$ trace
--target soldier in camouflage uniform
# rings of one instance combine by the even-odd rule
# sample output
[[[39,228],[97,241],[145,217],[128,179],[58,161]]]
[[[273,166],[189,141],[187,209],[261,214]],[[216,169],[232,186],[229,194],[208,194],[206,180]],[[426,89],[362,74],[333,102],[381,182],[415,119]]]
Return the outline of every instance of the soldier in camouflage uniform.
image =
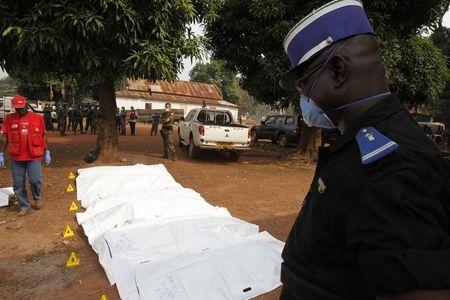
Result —
[[[173,113],[171,110],[171,104],[166,102],[165,106],[165,110],[162,115],[161,119],[162,123],[162,128],[160,132],[163,140],[164,152],[164,158],[169,158],[169,152],[172,156],[172,160],[175,161],[177,160],[175,150],[173,132],[174,123],[173,118]]]
[[[64,105],[59,108],[58,117],[58,126],[60,133],[61,136],[65,136],[66,135],[67,121],[68,113],[68,109],[66,104],[62,104]]]

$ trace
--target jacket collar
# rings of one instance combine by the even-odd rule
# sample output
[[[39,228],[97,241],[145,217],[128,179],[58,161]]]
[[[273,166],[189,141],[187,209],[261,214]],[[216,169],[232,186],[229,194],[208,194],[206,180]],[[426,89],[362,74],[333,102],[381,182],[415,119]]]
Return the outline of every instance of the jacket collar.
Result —
[[[338,151],[351,141],[354,140],[356,135],[359,131],[361,129],[368,126],[374,126],[398,112],[405,109],[398,99],[394,94],[383,99],[363,114],[357,124],[350,130],[346,132],[332,145],[331,149],[331,153]]]

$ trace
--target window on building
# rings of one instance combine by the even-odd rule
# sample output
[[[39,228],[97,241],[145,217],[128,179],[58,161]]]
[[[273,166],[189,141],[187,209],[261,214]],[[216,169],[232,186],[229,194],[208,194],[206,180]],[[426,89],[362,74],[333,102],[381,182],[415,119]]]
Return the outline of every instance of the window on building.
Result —
[[[145,110],[152,110],[152,103],[145,103]]]

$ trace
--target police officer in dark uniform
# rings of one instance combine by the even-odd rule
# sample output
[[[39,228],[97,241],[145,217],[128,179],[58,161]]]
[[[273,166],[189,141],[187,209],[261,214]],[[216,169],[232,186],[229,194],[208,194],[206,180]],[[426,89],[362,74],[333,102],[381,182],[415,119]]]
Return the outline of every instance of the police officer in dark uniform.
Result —
[[[171,104],[166,102],[165,106],[165,110],[161,117],[162,124],[162,128],[160,132],[163,140],[164,154],[164,158],[169,158],[169,152],[172,156],[172,160],[176,162],[177,158],[175,151],[173,132],[174,123],[173,118],[173,113],[171,110]]]
[[[59,108],[58,117],[59,122],[58,126],[60,133],[61,136],[65,136],[66,135],[67,121],[68,113],[67,104],[65,103]]]
[[[53,124],[52,117],[51,112],[52,114],[52,109],[50,105],[48,104],[46,104],[43,110],[45,126],[46,131],[50,131],[53,130]]]
[[[83,105],[80,104],[77,109],[76,112],[78,126],[79,126],[81,134],[84,134],[83,128],[84,130],[83,123],[83,119],[84,121],[86,114],[85,116],[85,111]]]
[[[361,3],[354,0],[336,0],[318,9],[297,24],[287,36],[284,46],[294,68],[279,82],[283,89],[300,92],[300,103],[304,120],[308,125],[325,128],[338,128],[343,134],[331,147],[321,150],[314,178],[284,248],[281,278],[284,285],[280,299],[321,300],[370,299],[450,299],[450,166],[430,140],[426,137],[397,98],[390,93],[383,63],[380,55],[378,42],[368,21]]]

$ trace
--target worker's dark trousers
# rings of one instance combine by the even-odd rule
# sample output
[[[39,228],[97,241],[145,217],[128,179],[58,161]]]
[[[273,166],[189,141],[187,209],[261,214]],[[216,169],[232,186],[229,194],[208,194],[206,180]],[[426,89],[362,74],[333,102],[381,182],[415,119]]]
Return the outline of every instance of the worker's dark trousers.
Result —
[[[40,200],[41,196],[41,185],[42,181],[41,166],[41,160],[37,160],[27,161],[11,161],[12,166],[13,180],[13,188],[15,195],[19,198],[21,207],[30,207],[26,186],[26,178],[28,177],[29,182],[32,194],[33,200]]]

